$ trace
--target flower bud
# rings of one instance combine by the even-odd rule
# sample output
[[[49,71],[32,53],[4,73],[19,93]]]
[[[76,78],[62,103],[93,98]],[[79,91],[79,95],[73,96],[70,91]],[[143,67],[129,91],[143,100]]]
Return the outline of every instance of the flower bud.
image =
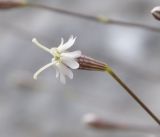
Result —
[[[0,1],[0,9],[9,9],[13,8],[22,7],[26,5],[27,4],[23,1],[11,1],[7,0],[9,1]]]
[[[156,7],[151,10],[151,14],[156,18],[154,19],[160,20],[160,6],[158,6]]]
[[[114,123],[107,121],[104,119],[99,117],[93,113],[89,113],[85,115],[84,115],[83,119],[82,119],[85,124],[93,128],[100,129],[110,130],[117,129],[123,129],[126,127],[115,123]]]
[[[98,71],[105,71],[107,66],[106,64],[102,62],[89,57],[82,55],[78,58],[77,59],[77,60],[79,64],[79,69],[87,70]]]

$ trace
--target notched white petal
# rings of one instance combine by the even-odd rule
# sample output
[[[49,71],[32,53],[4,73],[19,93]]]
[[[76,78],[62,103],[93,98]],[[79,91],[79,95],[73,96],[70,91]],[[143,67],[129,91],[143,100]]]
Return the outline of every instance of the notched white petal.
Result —
[[[62,37],[61,40],[60,46],[64,44],[64,39]]]
[[[53,56],[54,54],[55,53],[57,48],[54,47],[50,49],[50,52]]]
[[[61,56],[69,58],[77,58],[81,56],[81,51],[77,50],[77,51],[70,52],[62,53]]]
[[[54,53],[54,51],[58,49],[59,53],[60,51],[58,48],[60,48],[61,50],[61,46],[62,47],[64,43],[64,39],[62,38],[61,37],[61,42],[59,46],[60,47],[56,48],[55,47],[51,48],[51,52]]]
[[[64,85],[66,82],[65,77],[63,73],[60,73],[60,80]]]
[[[56,78],[60,77],[59,76],[59,72],[60,71],[56,70]]]
[[[79,63],[75,60],[71,58],[66,58],[62,57],[62,62],[67,66],[72,69],[78,69],[79,67]]]
[[[62,73],[67,76],[71,79],[73,79],[73,72],[67,67],[63,64],[61,63],[62,64],[58,64],[57,67],[59,69],[60,73]]]
[[[73,46],[74,42],[75,44],[76,36],[74,39],[73,36],[71,36],[67,42],[62,45],[61,44],[58,48],[57,47],[58,51],[62,52],[68,49]]]

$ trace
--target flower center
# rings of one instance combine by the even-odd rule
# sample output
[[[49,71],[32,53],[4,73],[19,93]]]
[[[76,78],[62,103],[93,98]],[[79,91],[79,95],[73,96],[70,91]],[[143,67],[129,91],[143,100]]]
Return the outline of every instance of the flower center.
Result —
[[[53,54],[54,57],[56,61],[61,61],[61,54],[56,48]]]

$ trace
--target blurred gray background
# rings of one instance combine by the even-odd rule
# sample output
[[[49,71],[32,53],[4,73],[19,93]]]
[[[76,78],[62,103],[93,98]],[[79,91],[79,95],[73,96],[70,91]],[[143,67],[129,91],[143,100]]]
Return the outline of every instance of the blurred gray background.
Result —
[[[88,128],[82,121],[83,116],[88,113],[94,113],[103,118],[112,122],[135,125],[146,126],[158,126],[149,116],[110,76],[100,72],[94,72],[78,70],[74,70],[74,80],[67,79],[66,85],[61,84],[55,77],[55,70],[51,68],[43,72],[35,82],[32,78],[34,72],[42,66],[50,62],[52,57],[49,54],[38,48],[30,41],[35,37],[42,43],[48,47],[58,46],[60,42],[60,38],[63,36],[66,42],[71,35],[77,36],[76,42],[72,50],[79,49],[86,55],[105,62],[109,64],[114,70],[128,85],[146,104],[156,115],[160,117],[160,83],[160,60],[160,44],[160,33],[156,33],[139,29],[108,25],[104,25],[81,19],[71,17],[39,9],[27,8],[19,9],[0,11],[0,104],[0,137],[75,137],[124,136],[150,136],[150,134],[144,133],[98,131]],[[158,5],[160,2],[156,0],[93,0],[34,0],[33,2],[41,3],[46,5],[55,6],[78,12],[94,15],[103,15],[115,19],[146,24],[160,28],[160,23],[151,16],[150,11],[153,7]]]

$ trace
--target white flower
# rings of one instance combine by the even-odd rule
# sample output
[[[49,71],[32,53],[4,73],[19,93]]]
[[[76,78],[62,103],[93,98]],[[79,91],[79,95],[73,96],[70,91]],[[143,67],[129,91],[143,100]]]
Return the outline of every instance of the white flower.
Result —
[[[32,40],[32,42],[36,44],[37,46],[50,53],[53,57],[50,63],[46,65],[41,68],[34,74],[33,78],[36,79],[37,79],[37,76],[43,71],[49,67],[52,66],[56,69],[56,78],[60,77],[60,81],[65,84],[65,76],[67,76],[71,79],[73,78],[73,74],[71,70],[72,69],[77,69],[79,68],[79,64],[76,59],[81,56],[81,51],[79,51],[67,52],[68,49],[73,46],[74,42],[75,44],[76,37],[71,36],[67,42],[65,44],[63,38],[61,38],[61,42],[59,46],[57,47],[58,48],[54,47],[50,49],[49,49],[43,45],[38,42],[34,37]]]

